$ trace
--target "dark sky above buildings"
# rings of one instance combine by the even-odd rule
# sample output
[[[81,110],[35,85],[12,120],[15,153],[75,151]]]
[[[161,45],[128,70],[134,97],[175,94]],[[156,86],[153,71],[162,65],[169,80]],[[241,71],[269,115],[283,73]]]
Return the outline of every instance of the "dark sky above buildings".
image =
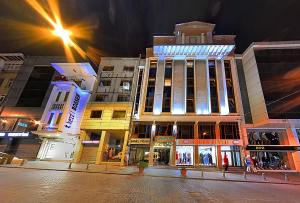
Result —
[[[63,18],[67,25],[72,25],[81,22],[87,22],[91,25],[93,34],[92,39],[88,41],[84,40],[80,41],[80,45],[85,49],[89,47],[97,48],[105,56],[138,56],[140,53],[145,54],[145,48],[152,46],[152,35],[169,35],[173,33],[175,23],[180,23],[197,20],[216,24],[215,34],[236,34],[237,53],[242,53],[252,41],[300,40],[300,28],[299,24],[300,14],[300,0],[243,0],[59,0]],[[64,53],[60,40],[56,40],[52,42],[41,42],[35,39],[34,34],[30,32],[30,29],[26,29],[18,23],[30,23],[39,26],[48,26],[46,22],[32,11],[22,0],[0,0],[0,52],[22,52],[27,55],[60,55]]]

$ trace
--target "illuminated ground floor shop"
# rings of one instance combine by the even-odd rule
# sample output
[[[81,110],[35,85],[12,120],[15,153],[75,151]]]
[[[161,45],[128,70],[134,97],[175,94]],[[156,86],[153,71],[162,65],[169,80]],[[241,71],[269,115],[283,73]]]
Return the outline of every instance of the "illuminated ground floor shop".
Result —
[[[246,148],[256,168],[260,170],[299,170],[300,159],[300,147],[298,138],[296,130],[288,129],[277,129],[247,129],[248,144]]]

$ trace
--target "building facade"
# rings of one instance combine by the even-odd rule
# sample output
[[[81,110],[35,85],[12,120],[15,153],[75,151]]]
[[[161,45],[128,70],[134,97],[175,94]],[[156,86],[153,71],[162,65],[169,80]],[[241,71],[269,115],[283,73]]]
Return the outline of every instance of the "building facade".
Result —
[[[81,133],[75,157],[75,162],[88,163],[97,163],[95,164],[108,163],[119,164],[124,165],[124,162],[128,160],[128,151],[127,146],[132,114],[133,102],[135,96],[137,79],[139,67],[143,65],[144,61],[139,58],[120,58],[102,57],[98,72],[97,81],[89,104],[88,104],[83,117],[83,121],[81,125]]]
[[[154,36],[153,47],[147,50],[145,67],[139,74],[133,121],[133,126],[130,136],[130,162],[135,163],[142,159],[149,160],[149,165],[166,165],[214,166],[221,167],[224,155],[228,156],[230,166],[242,166],[242,147],[241,126],[243,118],[243,110],[241,102],[236,66],[233,53],[235,45],[234,40],[235,36],[229,35],[213,35],[214,24],[195,22],[179,24],[175,26],[174,36]]]
[[[69,161],[73,160],[77,142],[80,135],[80,126],[85,108],[90,98],[96,79],[96,74],[90,63],[83,62],[81,63],[51,63],[51,66],[58,72],[51,82],[53,88],[48,98],[47,103],[43,112],[38,129],[34,132],[43,140],[37,158],[41,160],[52,160]]]
[[[0,138],[0,151],[14,155],[20,158],[25,158],[31,160],[35,159],[39,150],[41,145],[41,141],[36,134],[33,133],[37,128],[49,96],[52,89],[51,85],[51,81],[55,74],[55,70],[51,67],[50,60],[58,61],[63,59],[56,57],[36,57],[32,56],[24,58],[24,63],[19,67],[20,61],[18,63],[18,71],[11,85],[7,95],[2,105],[1,117]]]
[[[244,139],[245,146],[248,154],[256,160],[258,169],[287,169],[300,171],[300,146],[299,142],[300,114],[300,90],[300,41],[291,41],[289,42],[274,42],[252,43],[240,58],[243,62],[239,64],[240,68],[244,73],[246,88],[245,94],[248,98],[244,97],[243,103],[246,105],[244,109],[246,125],[243,129]]]

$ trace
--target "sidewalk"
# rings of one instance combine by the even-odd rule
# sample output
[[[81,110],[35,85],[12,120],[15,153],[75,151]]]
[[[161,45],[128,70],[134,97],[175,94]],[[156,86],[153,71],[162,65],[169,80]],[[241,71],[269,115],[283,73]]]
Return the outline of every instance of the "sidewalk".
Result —
[[[264,177],[260,174],[247,174],[245,179],[244,173],[232,171],[226,172],[223,178],[223,171],[213,170],[203,170],[203,172],[199,169],[195,170],[188,170],[186,178],[193,179],[220,181],[248,182],[261,183],[284,184],[295,184],[300,185],[300,173],[294,173],[288,174],[288,180],[285,180],[284,174],[278,173],[264,173]],[[112,174],[127,175],[138,175],[138,168],[135,166],[120,167],[119,165],[109,164],[104,165],[86,164],[81,164],[73,163],[69,169],[70,164],[66,162],[39,161],[38,161],[29,161],[22,166],[10,165],[0,165],[0,167],[13,168],[21,168],[30,169],[47,170],[68,171],[79,172]],[[145,169],[144,174],[145,176],[158,177],[182,178],[179,170],[174,167],[149,167]]]

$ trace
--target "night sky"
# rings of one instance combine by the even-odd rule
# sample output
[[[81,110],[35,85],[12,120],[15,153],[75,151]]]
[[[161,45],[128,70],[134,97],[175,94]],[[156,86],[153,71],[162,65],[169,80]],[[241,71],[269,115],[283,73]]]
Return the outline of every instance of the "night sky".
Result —
[[[300,16],[300,0],[294,0],[187,0],[59,0],[63,18],[67,25],[71,25],[83,22],[87,22],[92,25],[93,36],[91,40],[84,40],[80,41],[80,45],[85,49],[92,47],[98,49],[103,56],[129,56],[136,57],[140,53],[144,55],[146,47],[152,47],[152,35],[172,35],[175,23],[180,23],[197,20],[216,24],[215,34],[233,34],[237,35],[236,42],[237,48],[235,53],[242,53],[252,41],[300,40],[300,28],[299,24]],[[21,52],[27,55],[63,55],[62,45],[59,39],[51,42],[32,42],[35,37],[28,29],[22,29],[22,26],[14,26],[10,23],[15,21],[49,27],[45,20],[40,17],[27,5],[21,0],[0,0],[0,52]]]

